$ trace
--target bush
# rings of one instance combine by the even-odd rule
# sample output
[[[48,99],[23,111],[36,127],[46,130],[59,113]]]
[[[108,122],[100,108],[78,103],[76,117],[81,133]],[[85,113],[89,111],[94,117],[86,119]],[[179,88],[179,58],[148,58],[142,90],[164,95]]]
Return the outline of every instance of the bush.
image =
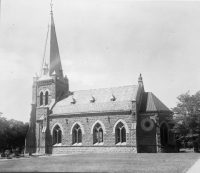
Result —
[[[189,141],[187,144],[188,149],[189,148],[193,148],[193,142]]]
[[[8,157],[10,154],[11,153],[10,150],[6,150],[5,152],[5,156]]]
[[[3,152],[1,155],[2,158],[6,157],[5,153]]]

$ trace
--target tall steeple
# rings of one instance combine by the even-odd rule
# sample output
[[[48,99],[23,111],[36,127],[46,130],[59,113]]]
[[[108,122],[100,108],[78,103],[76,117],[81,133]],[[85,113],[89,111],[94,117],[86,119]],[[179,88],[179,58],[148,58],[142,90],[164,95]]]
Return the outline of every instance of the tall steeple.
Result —
[[[54,21],[53,16],[52,5],[53,7],[52,0],[50,6],[51,4],[50,18],[48,26],[47,34],[45,44],[44,53],[42,62],[41,76],[45,74],[43,73],[44,69],[42,69],[46,66],[48,66],[48,74],[46,75],[51,76],[53,72],[57,74],[59,78],[63,78],[62,67],[59,51],[59,50],[56,33]]]

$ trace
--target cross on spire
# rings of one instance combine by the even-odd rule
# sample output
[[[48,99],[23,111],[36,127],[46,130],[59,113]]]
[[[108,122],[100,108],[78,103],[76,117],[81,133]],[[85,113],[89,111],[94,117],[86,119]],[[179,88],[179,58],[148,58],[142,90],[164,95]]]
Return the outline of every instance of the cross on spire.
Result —
[[[50,13],[51,12],[52,14],[53,10],[52,12],[53,3],[52,5],[52,0],[51,1],[51,5],[50,3],[51,9]]]

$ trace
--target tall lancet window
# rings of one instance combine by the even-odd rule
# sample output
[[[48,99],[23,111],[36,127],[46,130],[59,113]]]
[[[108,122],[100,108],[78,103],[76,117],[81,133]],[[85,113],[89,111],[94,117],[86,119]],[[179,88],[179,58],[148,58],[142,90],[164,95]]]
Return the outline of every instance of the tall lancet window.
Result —
[[[77,124],[76,124],[73,129],[73,137],[72,135],[73,140],[72,138],[73,144],[77,144],[82,143],[82,132],[80,126]]]
[[[167,123],[162,123],[160,127],[160,131],[161,145],[167,145],[168,143],[168,128],[166,124]]]
[[[45,105],[48,105],[48,94],[49,96],[48,91],[46,91],[45,96]]]
[[[98,123],[97,123],[94,128],[93,131],[93,143],[96,144],[103,143],[103,130],[100,124]]]
[[[40,106],[44,105],[43,104],[43,92],[41,92],[40,95]]]
[[[122,143],[126,142],[126,130],[124,124],[121,122],[120,121],[116,127],[115,131],[116,141],[116,145],[118,143]]]
[[[53,145],[61,143],[62,139],[62,132],[59,126],[60,125],[56,125],[53,130]]]

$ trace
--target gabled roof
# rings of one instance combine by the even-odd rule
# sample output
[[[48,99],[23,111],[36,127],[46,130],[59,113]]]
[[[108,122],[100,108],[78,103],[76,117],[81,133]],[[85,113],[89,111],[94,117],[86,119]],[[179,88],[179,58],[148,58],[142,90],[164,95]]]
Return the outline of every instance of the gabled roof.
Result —
[[[136,98],[138,90],[139,85],[130,85],[132,86],[128,86],[109,88],[93,89],[89,90],[85,90],[75,91],[71,93],[73,94],[64,99],[58,102],[53,109],[53,114],[67,114],[78,113],[97,112],[122,111],[131,110],[132,108],[131,100],[137,99]],[[90,101],[92,95],[93,98],[94,97],[95,101],[93,102]],[[75,102],[74,104],[71,102],[72,98],[72,95],[74,100],[75,98]],[[115,101],[112,100],[112,94],[115,98]]]
[[[169,108],[166,108],[168,107],[164,105],[153,93],[149,92],[145,92],[144,94],[143,92],[142,102],[140,110],[140,112],[152,112],[165,111],[169,111],[171,112]]]

